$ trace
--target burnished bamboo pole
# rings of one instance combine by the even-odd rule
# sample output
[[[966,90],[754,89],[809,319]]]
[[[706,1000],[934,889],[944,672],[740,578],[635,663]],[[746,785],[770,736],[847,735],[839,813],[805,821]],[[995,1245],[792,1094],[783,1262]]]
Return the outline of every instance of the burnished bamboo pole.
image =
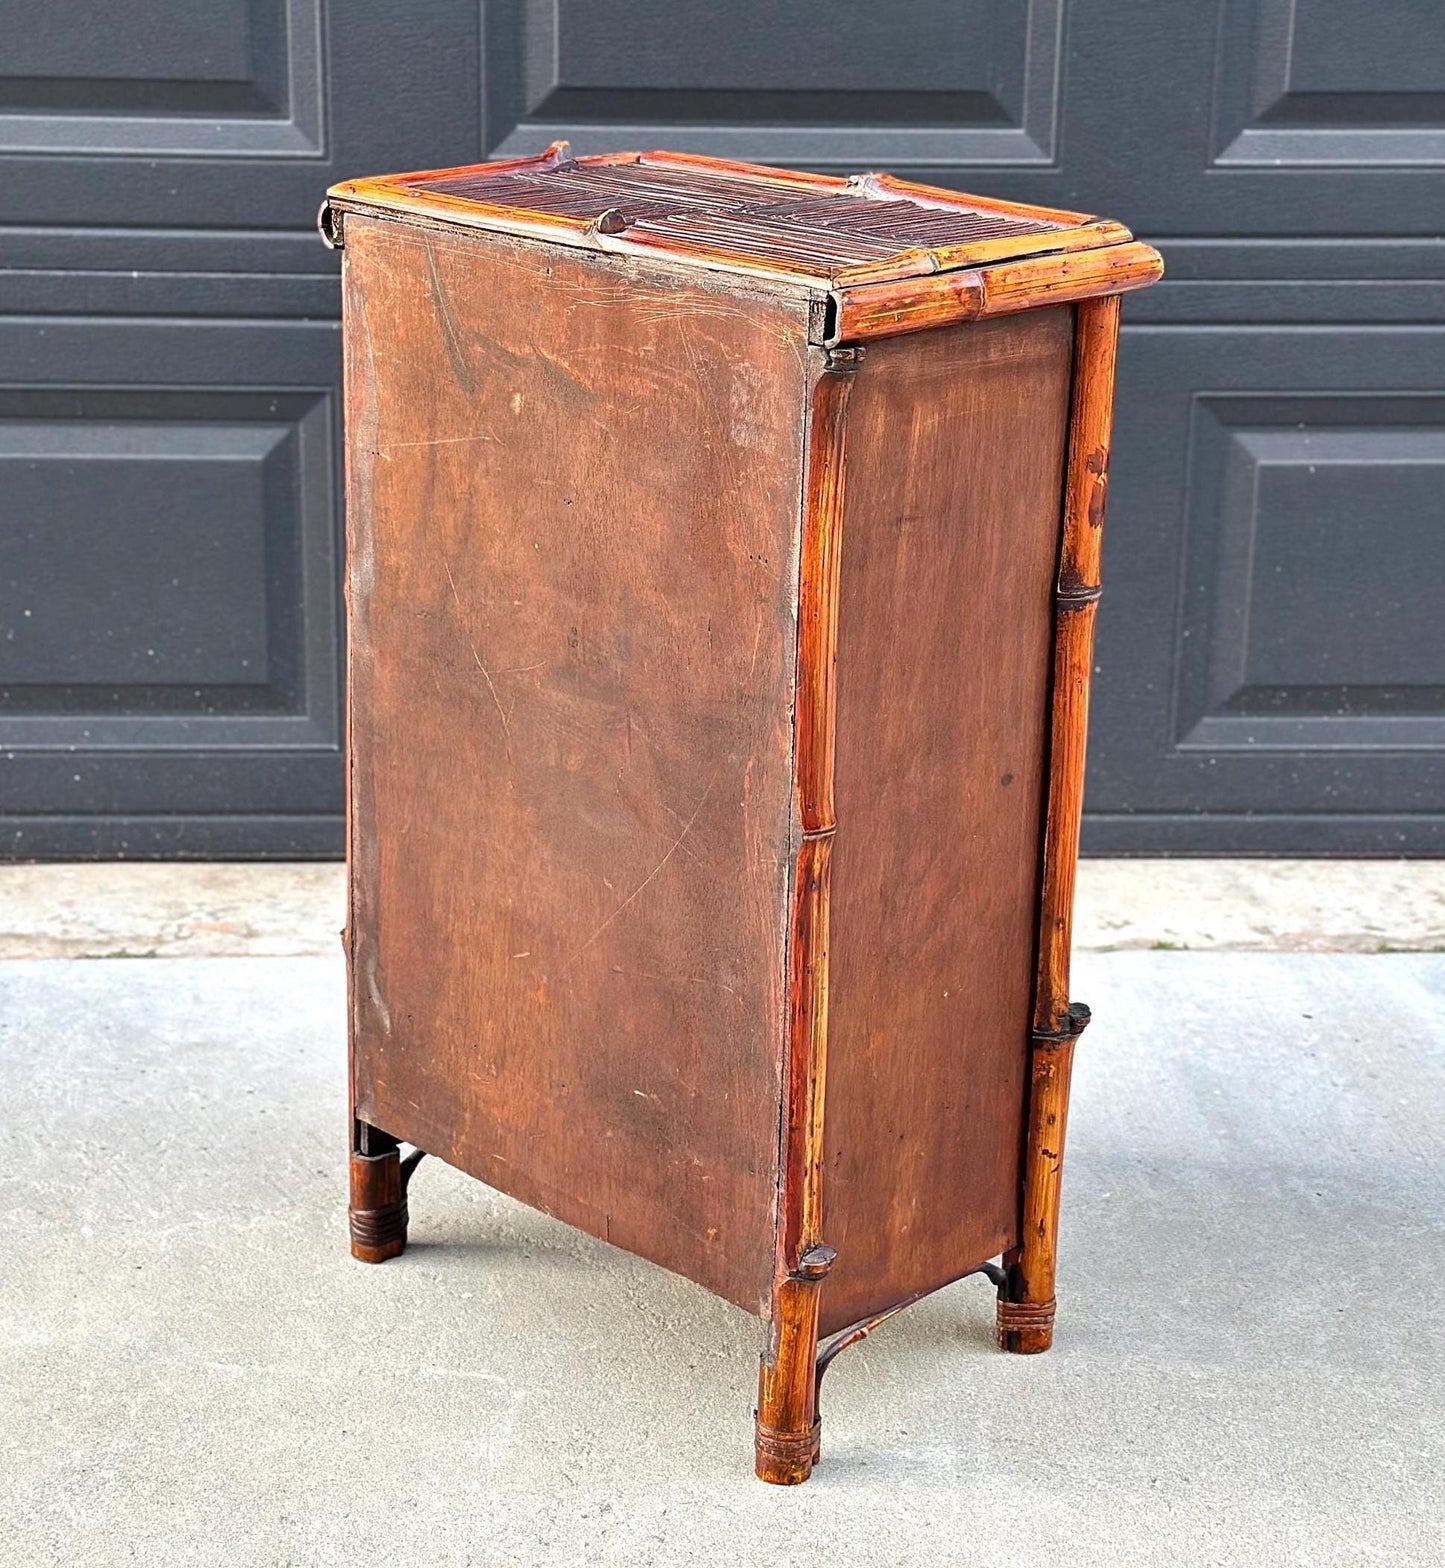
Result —
[[[1106,494],[1119,306],[1117,294],[1077,305],[1073,381],[1069,425],[1060,565],[1057,584],[1049,764],[1019,1243],[1006,1259],[1008,1278],[997,1309],[1001,1347],[1019,1353],[1041,1353],[1052,1345],[1060,1190],[1074,1042],[1088,1020],[1088,1009],[1069,1003],[1069,972],[1074,891],[1083,791],[1088,702]]]
[[[833,794],[839,568],[842,523],[844,416],[861,349],[816,353],[823,362],[814,382],[808,430],[799,590],[797,692],[795,714],[795,785],[801,834],[795,865],[789,952],[789,1018],[781,1134],[777,1277],[773,1292],[770,1343],[761,1361],[755,1440],[755,1471],[763,1481],[793,1485],[807,1480],[818,1453],[815,1376],[820,1288],[835,1254],[822,1240],[822,1173],[828,1003],[829,878],[835,824]]]
[[[1039,255],[988,265],[970,260],[953,269],[871,282],[834,282],[827,342],[850,341],[902,335],[983,318],[1017,313],[1046,305],[1076,303],[1149,286],[1162,274],[1162,260],[1154,249],[1138,242],[1118,242],[1088,250]]]

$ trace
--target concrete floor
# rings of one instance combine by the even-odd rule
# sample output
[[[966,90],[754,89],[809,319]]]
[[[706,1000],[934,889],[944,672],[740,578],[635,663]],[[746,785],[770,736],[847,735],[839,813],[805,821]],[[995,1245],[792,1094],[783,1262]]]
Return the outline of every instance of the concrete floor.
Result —
[[[380,1269],[350,1262],[344,1238],[342,971],[337,957],[12,962],[0,966],[0,1173],[0,1561],[7,1565],[660,1564],[914,1565],[1438,1565],[1445,1561],[1445,1355],[1438,1298],[1445,1265],[1445,957],[1137,952],[1082,954],[1075,988],[1097,1011],[1080,1049],[1065,1206],[1057,1347],[1045,1358],[1009,1358],[992,1349],[989,1287],[967,1281],[914,1308],[838,1360],[825,1389],[824,1463],[806,1488],[775,1491],[749,1477],[757,1325],[695,1287],[534,1214],[429,1160],[413,1183],[412,1250]]]
[[[1074,943],[1080,949],[1331,951],[1365,952],[1445,950],[1445,860],[1286,860],[1086,859],[1079,867]],[[0,958],[335,956],[345,915],[345,870],[340,863],[127,863],[0,865]]]

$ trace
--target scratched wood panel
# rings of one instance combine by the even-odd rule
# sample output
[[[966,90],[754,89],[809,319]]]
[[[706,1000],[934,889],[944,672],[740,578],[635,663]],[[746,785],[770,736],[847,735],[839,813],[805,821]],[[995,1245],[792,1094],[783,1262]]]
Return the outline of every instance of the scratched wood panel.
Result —
[[[346,229],[350,649],[353,1077],[357,1115],[529,1203],[765,1313],[772,1281],[791,817],[791,718],[805,374],[805,306],[730,278],[688,275],[491,236],[454,236],[352,216]]]
[[[1070,374],[1072,311],[1056,307],[1021,316],[870,344],[850,399],[846,445],[837,671],[836,836],[833,855],[823,1231],[839,1254],[822,1294],[824,1333],[968,1271],[1015,1243],[1037,901],[1054,578],[1060,534],[1062,461]]]

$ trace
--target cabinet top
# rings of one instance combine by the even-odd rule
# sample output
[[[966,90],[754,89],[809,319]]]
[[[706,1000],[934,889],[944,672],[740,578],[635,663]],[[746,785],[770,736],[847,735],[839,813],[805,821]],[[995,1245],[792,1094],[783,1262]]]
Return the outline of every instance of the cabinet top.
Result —
[[[983,285],[981,270],[1006,267],[1010,309],[1054,301],[1061,280],[1076,287],[1061,297],[1078,297],[1087,279],[1107,281],[1081,293],[1115,292],[1152,282],[1162,269],[1154,252],[1135,243],[1124,225],[1085,214],[1023,205],[901,181],[883,173],[830,177],[678,153],[628,152],[573,158],[565,141],[534,157],[345,182],[332,187],[322,214],[322,236],[340,243],[340,213],[356,210],[531,237],[629,255],[758,276],[820,292],[889,289],[915,295],[924,279],[963,272]],[[959,296],[962,280],[956,278],[948,293]],[[1031,297],[1034,284],[1047,285],[1038,299]],[[994,313],[982,308],[952,316]]]

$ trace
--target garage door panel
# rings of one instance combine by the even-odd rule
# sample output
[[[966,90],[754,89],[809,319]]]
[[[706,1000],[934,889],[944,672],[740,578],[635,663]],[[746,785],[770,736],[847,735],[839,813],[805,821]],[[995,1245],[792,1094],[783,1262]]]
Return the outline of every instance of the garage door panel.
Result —
[[[581,151],[655,145],[844,172],[878,167],[937,184],[1110,215],[1162,246],[1166,280],[1127,300],[1084,844],[1091,850],[1386,853],[1445,850],[1441,646],[1428,603],[1444,562],[1435,496],[1444,447],[1439,326],[1445,319],[1445,11],[1433,0],[1018,0],[702,4],[695,0],[431,0],[404,8],[367,0],[11,1],[0,68],[0,564],[31,614],[0,626],[0,802],[9,853],[336,853],[341,843],[337,259],[316,242],[313,219],[323,189],[341,178],[527,153],[565,136]]]
[[[1287,819],[1308,815],[1420,816],[1418,843],[1434,842],[1445,785],[1445,700],[1436,590],[1445,573],[1445,513],[1438,500],[1445,456],[1445,396],[1438,391],[1442,328],[1334,326],[1310,328],[1132,327],[1125,332],[1106,563],[1109,601],[1100,623],[1094,743],[1086,808],[1095,819],[1132,818],[1136,847],[1148,847],[1151,821],[1178,812],[1277,816],[1281,851],[1302,842]],[[1219,843],[1202,833],[1195,848]],[[1105,837],[1120,844],[1117,822]]]
[[[96,321],[0,323],[0,597],[8,609],[0,668],[0,762],[5,835],[13,853],[44,853],[56,842],[37,818],[205,812],[244,818],[266,811],[336,817],[340,809],[341,682],[336,463],[336,328],[330,324]],[[245,852],[245,822],[238,819],[235,852]]]

